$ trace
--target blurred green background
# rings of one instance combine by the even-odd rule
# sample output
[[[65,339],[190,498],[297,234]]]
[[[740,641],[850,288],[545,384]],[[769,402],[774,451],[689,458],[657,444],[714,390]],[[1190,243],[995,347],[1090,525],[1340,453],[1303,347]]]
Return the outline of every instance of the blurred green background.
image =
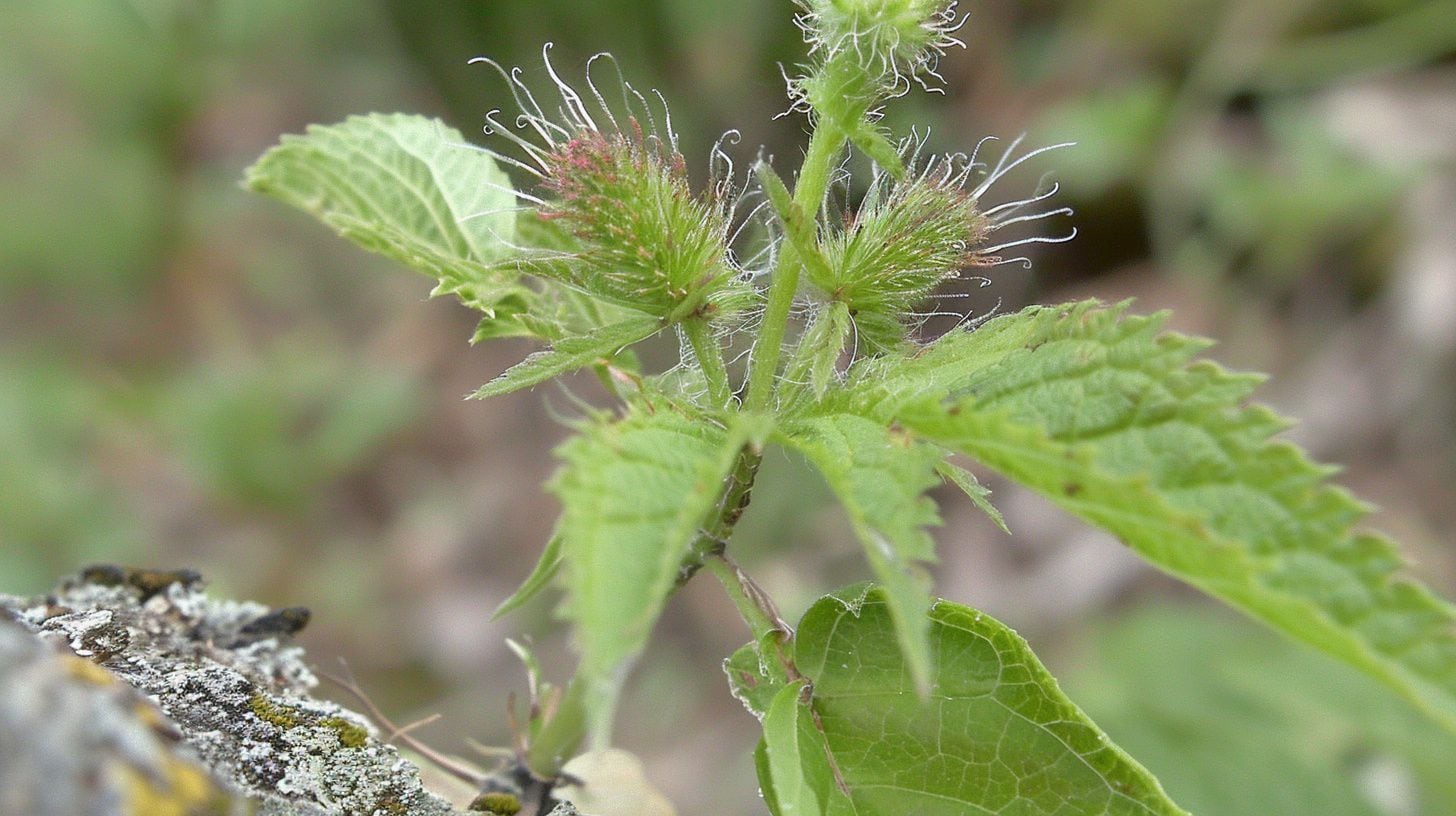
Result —
[[[423,111],[477,135],[486,110],[510,107],[498,82],[470,56],[535,67],[544,40],[572,77],[595,51],[613,51],[633,84],[664,90],[690,158],[702,157],[721,130],[741,130],[740,167],[762,144],[787,170],[805,141],[802,120],[771,118],[786,106],[779,69],[803,52],[788,0],[372,0],[70,0],[16,0],[0,39],[0,592],[35,593],[90,560],[200,568],[219,593],[313,607],[316,622],[301,638],[324,669],[343,657],[397,722],[445,714],[417,735],[446,751],[465,752],[464,739],[505,744],[505,696],[525,683],[502,638],[529,635],[559,680],[572,660],[546,599],[499,623],[488,614],[527,572],[556,512],[541,492],[571,399],[552,387],[477,404],[460,398],[527,352],[514,343],[470,349],[471,315],[449,301],[427,301],[428,283],[354,249],[300,215],[238,189],[242,169],[282,134],[363,111]],[[1174,326],[1220,339],[1215,359],[1275,374],[1261,398],[1304,420],[1290,435],[1322,459],[1348,465],[1340,481],[1382,507],[1371,522],[1403,540],[1419,577],[1456,596],[1456,3],[1451,0],[1042,0],[969,3],[968,48],[945,59],[946,97],[917,94],[890,107],[893,123],[930,125],[936,149],[967,149],[983,136],[1028,134],[1029,145],[1075,140],[991,194],[1011,199],[1051,171],[1076,212],[1077,240],[1038,252],[1035,272],[1006,268],[959,308],[1005,308],[1081,297],[1138,298],[1138,310],[1175,309]],[[1204,814],[1456,814],[1449,764],[1456,745],[1364,679],[1218,610],[1035,498],[991,480],[1015,536],[1008,538],[947,493],[937,591],[995,614],[1027,635],[1071,693],[1188,808]],[[717,588],[696,582],[675,599],[624,705],[620,737],[685,813],[759,814],[749,757],[757,725],[728,697],[717,663],[746,637]],[[795,462],[772,459],[734,550],[794,616],[818,593],[865,576],[842,520]]]

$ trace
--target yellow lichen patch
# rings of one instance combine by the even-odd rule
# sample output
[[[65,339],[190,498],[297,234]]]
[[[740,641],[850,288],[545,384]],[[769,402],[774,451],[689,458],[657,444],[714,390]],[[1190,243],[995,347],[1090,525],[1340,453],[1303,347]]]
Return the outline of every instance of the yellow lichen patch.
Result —
[[[290,729],[298,727],[303,721],[300,712],[287,706],[275,703],[259,692],[249,699],[249,709],[261,720],[282,729]]]
[[[126,793],[126,813],[130,816],[205,816],[226,813],[229,799],[201,769],[175,758],[168,758],[164,769],[165,780],[152,780],[130,766],[118,765],[116,771],[121,778],[122,788]]]
[[[303,726],[315,726],[329,729],[335,733],[342,747],[354,749],[361,748],[366,744],[369,737],[368,731],[362,726],[348,719],[336,716],[322,717],[275,702],[258,692],[250,698],[248,705],[253,714],[263,721],[282,729],[288,730]]]
[[[91,661],[77,657],[66,655],[64,659],[64,664],[68,674],[74,678],[83,682],[99,686],[111,686],[121,681],[114,674]]]
[[[364,746],[368,738],[368,733],[364,728],[357,724],[341,717],[328,717],[320,720],[319,725],[335,731],[342,746],[348,748],[360,748]]]
[[[514,816],[521,811],[522,807],[518,797],[513,794],[504,792],[489,792],[481,794],[474,799],[469,806],[468,810],[503,816]]]
[[[152,705],[138,703],[132,710],[138,721],[144,725],[159,733],[167,733],[174,727],[161,710]]]

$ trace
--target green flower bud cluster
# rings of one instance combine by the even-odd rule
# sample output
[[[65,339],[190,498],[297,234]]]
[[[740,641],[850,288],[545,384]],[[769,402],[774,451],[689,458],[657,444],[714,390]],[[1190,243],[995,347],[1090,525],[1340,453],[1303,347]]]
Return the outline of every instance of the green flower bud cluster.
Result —
[[[809,279],[832,300],[844,301],[854,313],[861,310],[903,312],[912,308],[942,282],[955,276],[972,258],[973,248],[985,238],[990,224],[977,212],[975,201],[961,190],[920,177],[884,190],[882,185],[843,232],[831,236],[822,246],[828,263],[823,269],[828,278],[815,273],[818,267],[810,268]]]
[[[904,90],[909,80],[925,72],[933,73],[941,53],[950,46],[960,44],[953,34],[959,26],[956,16],[956,3],[943,0],[797,0],[805,12],[797,19],[814,53],[819,54],[824,65],[844,57],[880,89]]]
[[[736,272],[726,262],[730,229],[729,208],[714,194],[701,198],[690,192],[683,157],[656,139],[644,137],[633,119],[630,133],[587,130],[562,143],[545,158],[548,171],[542,187],[553,194],[539,210],[540,218],[559,221],[580,241],[582,249],[566,267],[578,288],[602,295],[628,307],[665,317],[714,314],[726,291],[736,288]]]
[[[537,193],[516,193],[532,206],[520,218],[520,232],[537,240],[511,262],[526,271],[623,307],[657,316],[672,324],[691,317],[712,318],[741,311],[751,305],[755,297],[730,253],[736,202],[731,178],[717,179],[703,195],[693,192],[665,103],[657,109],[624,82],[623,89],[628,111],[613,111],[592,80],[589,62],[585,97],[561,79],[545,54],[545,67],[561,99],[557,116],[550,117],[516,70],[508,72],[486,59],[506,79],[521,111],[512,129],[488,115],[488,132],[504,137],[523,152],[525,161],[490,151],[494,156],[539,179]]]

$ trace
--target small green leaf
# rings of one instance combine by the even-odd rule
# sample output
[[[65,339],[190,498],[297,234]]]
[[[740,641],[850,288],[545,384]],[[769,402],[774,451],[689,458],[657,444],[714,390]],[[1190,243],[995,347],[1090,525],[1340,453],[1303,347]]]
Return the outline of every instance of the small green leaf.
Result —
[[[702,418],[684,416],[664,403],[651,412],[642,407],[618,422],[591,424],[557,451],[564,464],[550,486],[564,506],[560,526],[569,595],[567,609],[575,625],[582,661],[578,677],[585,685],[590,728],[598,741],[605,740],[621,681],[644,646],[675,582],[680,564],[709,513],[714,509],[746,435],[740,430],[729,431]]]
[[[246,186],[307,211],[365,249],[388,256],[439,280],[434,294],[455,294],[467,305],[493,315],[498,304],[512,299],[512,309],[518,312],[533,294],[518,282],[516,272],[501,265],[513,252],[517,204],[509,179],[490,156],[468,144],[460,133],[436,120],[402,114],[354,116],[335,126],[310,126],[305,136],[286,136],[246,171]]]
[[[973,473],[947,460],[943,460],[936,465],[937,472],[948,482],[952,483],[964,493],[976,507],[992,519],[1003,532],[1011,533],[1001,513],[989,500],[991,493],[990,489],[981,484]]]
[[[1456,608],[1420,585],[1399,576],[1401,561],[1388,540],[1352,529],[1368,510],[1347,493],[1326,483],[1331,470],[1311,462],[1296,447],[1272,438],[1288,424],[1264,407],[1244,404],[1258,377],[1231,374],[1211,363],[1191,360],[1207,342],[1160,331],[1164,317],[1123,317],[1124,307],[1106,309],[1084,303],[1057,309],[1038,309],[999,319],[901,366],[885,365],[878,383],[866,376],[846,399],[881,420],[892,418],[917,435],[974,458],[1041,493],[1070,512],[1112,532],[1147,560],[1282,631],[1355,665],[1390,685],[1447,728],[1456,731]],[[932,397],[906,408],[906,392]]]
[[[764,741],[768,772],[779,816],[821,816],[833,780],[830,769],[824,757],[823,736],[815,729],[812,711],[803,699],[808,683],[802,679],[782,687],[773,698],[763,721]]]
[[[816,400],[822,397],[836,378],[838,362],[853,327],[848,306],[839,300],[828,304],[816,314],[800,339],[793,358],[788,366],[786,379],[790,382],[806,382],[812,395]]]
[[[756,678],[760,684],[779,687],[764,718],[764,759],[757,763],[766,800],[778,804],[778,814],[798,813],[790,803],[819,801],[824,814],[918,814],[922,816],[1011,813],[1027,816],[1121,816],[1125,814],[1184,814],[1147,771],[1120,749],[1067,698],[1019,635],[977,610],[939,600],[928,614],[936,668],[929,700],[916,694],[910,671],[894,645],[898,635],[884,590],[859,584],[818,600],[802,618],[793,645],[793,659],[813,692],[803,703],[796,684],[777,684],[769,675]]]
[[[891,142],[882,128],[864,119],[860,119],[855,127],[849,134],[851,141],[873,161],[894,179],[901,180],[905,178],[907,171],[899,150]]]
[[[761,161],[754,167],[770,204],[774,209],[787,238],[798,254],[800,262],[810,269],[812,276],[821,279],[833,278],[833,272],[819,247],[814,223],[794,200],[786,185],[769,163]]]
[[[772,816],[782,816],[782,811],[778,803],[772,782],[771,770],[769,764],[766,742],[761,737],[755,748],[754,755],[755,770],[760,781],[760,793],[768,810]]]
[[[785,426],[777,441],[802,453],[821,473],[844,506],[873,570],[885,588],[907,662],[921,690],[928,690],[932,667],[924,613],[930,604],[929,581],[916,564],[934,560],[934,543],[924,528],[939,523],[936,507],[924,493],[939,482],[934,470],[943,455],[934,448],[920,444],[873,421],[850,415],[834,415]]]
[[[789,680],[779,655],[790,652],[781,642],[782,633],[774,632],[739,649],[723,663],[729,682],[731,692],[756,718],[763,719],[772,699]]]
[[[604,358],[610,358],[624,348],[653,335],[664,327],[660,319],[644,315],[606,326],[588,335],[568,337],[556,342],[548,349],[535,352],[473,393],[472,398],[480,399],[503,394],[533,386],[562,374],[577,370]]]
[[[559,571],[562,561],[562,541],[560,535],[552,534],[541,556],[533,570],[517,590],[497,607],[491,617],[492,621],[497,619],[525,604],[549,584]]]

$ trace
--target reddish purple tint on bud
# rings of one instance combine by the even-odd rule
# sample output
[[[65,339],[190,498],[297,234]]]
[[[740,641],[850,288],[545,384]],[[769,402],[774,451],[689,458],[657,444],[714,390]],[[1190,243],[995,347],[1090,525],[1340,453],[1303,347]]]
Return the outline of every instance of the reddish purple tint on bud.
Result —
[[[559,78],[548,59],[545,65],[562,99],[559,121],[545,116],[543,108],[515,72],[503,71],[522,110],[517,129],[530,129],[540,139],[527,139],[489,117],[490,131],[506,137],[524,152],[528,161],[512,163],[540,179],[540,196],[521,196],[534,204],[537,216],[560,227],[575,243],[569,253],[551,255],[539,263],[525,262],[533,271],[627,307],[673,320],[739,309],[751,294],[729,253],[733,205],[726,183],[715,184],[704,196],[691,191],[683,157],[677,149],[669,112],[624,85],[627,112],[611,110],[589,74],[586,99]]]

